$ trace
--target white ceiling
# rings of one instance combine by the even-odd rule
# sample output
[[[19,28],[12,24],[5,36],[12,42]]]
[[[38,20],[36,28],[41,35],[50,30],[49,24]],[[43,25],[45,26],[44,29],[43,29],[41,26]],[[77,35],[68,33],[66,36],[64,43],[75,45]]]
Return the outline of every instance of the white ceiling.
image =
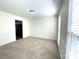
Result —
[[[57,15],[61,4],[62,0],[0,0],[0,10],[1,10],[11,13],[21,16],[25,17],[30,16],[46,16]],[[30,10],[34,10],[36,11],[32,14],[28,12]]]

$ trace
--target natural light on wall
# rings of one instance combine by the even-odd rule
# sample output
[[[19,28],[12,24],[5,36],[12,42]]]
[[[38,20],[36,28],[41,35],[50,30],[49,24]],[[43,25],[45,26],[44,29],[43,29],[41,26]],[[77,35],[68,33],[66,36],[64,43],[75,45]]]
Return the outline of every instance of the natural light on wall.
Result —
[[[58,21],[58,46],[60,43],[60,32],[61,20],[61,16],[60,14]]]
[[[46,14],[50,16],[53,15],[55,15],[57,11],[56,11],[55,7],[49,7],[49,5],[47,9],[46,7],[45,14]]]

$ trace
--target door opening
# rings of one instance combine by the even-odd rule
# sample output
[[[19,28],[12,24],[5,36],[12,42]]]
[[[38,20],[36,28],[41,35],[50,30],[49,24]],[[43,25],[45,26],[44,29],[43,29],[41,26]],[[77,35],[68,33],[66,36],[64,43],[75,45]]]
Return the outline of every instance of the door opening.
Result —
[[[15,19],[15,23],[16,33],[16,40],[23,38],[23,32],[22,25],[22,21],[16,20]]]

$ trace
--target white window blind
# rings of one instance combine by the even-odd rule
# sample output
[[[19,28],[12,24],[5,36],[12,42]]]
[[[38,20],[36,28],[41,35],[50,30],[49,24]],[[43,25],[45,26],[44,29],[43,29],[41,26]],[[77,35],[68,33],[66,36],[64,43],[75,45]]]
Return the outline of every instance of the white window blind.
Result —
[[[72,42],[71,47],[71,49],[70,52],[71,50],[70,54],[70,58],[68,59],[79,59],[79,37],[78,37],[73,34],[72,36],[72,40],[71,44]]]
[[[73,0],[72,13],[72,31],[75,35],[79,36],[79,0]]]
[[[72,8],[72,13],[71,24],[72,22],[71,29],[72,37],[71,40],[72,38],[71,46],[70,59],[79,59],[79,0],[71,0],[73,1]]]

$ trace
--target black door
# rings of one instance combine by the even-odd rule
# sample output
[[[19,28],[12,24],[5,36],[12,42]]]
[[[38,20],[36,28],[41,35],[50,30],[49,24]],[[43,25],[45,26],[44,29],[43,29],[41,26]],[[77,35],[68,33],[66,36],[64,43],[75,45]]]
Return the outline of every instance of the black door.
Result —
[[[23,34],[22,27],[22,21],[16,20],[15,21],[16,32],[16,40],[23,38]]]

